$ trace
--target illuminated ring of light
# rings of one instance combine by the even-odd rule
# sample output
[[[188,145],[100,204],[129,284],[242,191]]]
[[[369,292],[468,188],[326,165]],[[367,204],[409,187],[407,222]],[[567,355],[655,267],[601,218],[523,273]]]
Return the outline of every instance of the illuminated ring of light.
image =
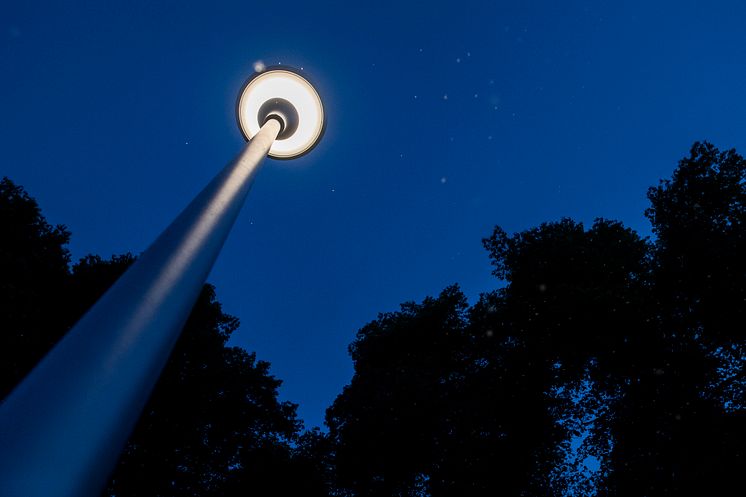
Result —
[[[291,70],[273,68],[255,75],[247,81],[240,94],[237,106],[237,120],[244,136],[248,141],[259,131],[264,122],[258,121],[259,110],[266,101],[279,98],[286,100],[294,106],[298,114],[298,127],[289,137],[275,140],[268,154],[271,157],[279,159],[291,159],[309,152],[318,142],[324,130],[324,112],[321,100],[317,92],[307,80]]]

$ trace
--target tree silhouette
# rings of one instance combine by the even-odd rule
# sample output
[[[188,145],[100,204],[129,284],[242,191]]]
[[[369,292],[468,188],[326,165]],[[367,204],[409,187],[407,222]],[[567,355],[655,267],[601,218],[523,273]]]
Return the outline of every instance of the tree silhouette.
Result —
[[[470,306],[456,284],[419,303],[407,302],[396,312],[385,313],[359,330],[349,349],[355,375],[327,411],[328,432],[301,432],[294,405],[277,401],[278,380],[270,375],[268,363],[226,343],[239,322],[222,311],[213,287],[206,285],[104,494],[109,496],[290,495],[353,497],[590,496],[724,496],[740,488],[746,441],[746,261],[746,161],[734,151],[721,152],[709,143],[696,143],[671,176],[648,191],[654,239],[648,240],[616,221],[598,219],[589,226],[566,218],[510,235],[498,226],[484,242],[500,285]],[[6,178],[0,184],[0,267],[5,275],[1,290],[0,378],[4,395],[135,259],[129,254],[105,259],[90,255],[69,268],[68,230],[47,224],[34,200]]]
[[[490,254],[497,276],[508,284],[499,294],[501,298],[500,313],[495,316],[514,342],[522,345],[531,368],[525,375],[546,378],[534,386],[547,398],[542,405],[551,412],[554,422],[566,429],[561,439],[552,441],[560,452],[567,452],[571,440],[588,430],[588,423],[605,409],[609,400],[618,394],[619,385],[617,371],[633,367],[640,362],[640,350],[649,335],[647,280],[649,270],[648,243],[632,231],[617,222],[598,219],[588,231],[579,223],[565,219],[508,237],[499,227],[484,243]],[[583,484],[576,468],[558,469],[552,487],[555,494],[562,494]],[[585,455],[604,460],[609,450],[607,438],[601,433],[588,439],[581,449]],[[568,462],[556,457],[544,460],[543,471],[545,477]],[[585,387],[590,389],[584,399],[578,399],[576,393]],[[562,419],[580,420],[591,417],[583,423],[561,423]],[[587,490],[592,493],[598,481]],[[553,446],[546,445],[545,454]]]
[[[281,382],[269,374],[269,364],[239,348],[226,345],[230,335],[238,326],[238,320],[224,313],[211,285],[206,284],[103,495],[114,496],[177,496],[244,495],[252,489],[269,489],[283,479],[287,473],[305,471],[310,475],[304,480],[295,482],[288,494],[326,495],[323,481],[309,470],[312,464],[307,455],[297,455],[292,445],[298,438],[301,425],[295,416],[296,405],[277,400],[277,390]],[[7,393],[80,316],[102,295],[136,258],[130,254],[104,259],[98,256],[86,256],[69,269],[69,255],[65,247],[70,235],[64,227],[52,227],[44,220],[35,201],[6,177],[0,184],[0,225],[3,235],[0,245],[0,264],[3,269],[1,355],[3,394]],[[262,460],[265,471],[257,471],[257,460]]]
[[[0,398],[4,398],[18,381],[24,377],[65,331],[67,320],[66,298],[67,293],[69,254],[65,246],[71,236],[64,226],[50,226],[42,215],[37,203],[21,188],[5,177],[0,182],[0,276],[0,314],[2,321],[2,332],[0,336]]]
[[[647,346],[639,351],[647,357],[645,364],[630,370],[625,379],[627,385],[605,427],[615,441],[608,469],[610,476],[603,494],[612,495],[728,495],[741,485],[740,471],[745,465],[746,419],[744,396],[744,313],[746,309],[746,233],[744,229],[746,217],[746,161],[733,151],[721,152],[709,143],[694,143],[689,156],[680,162],[672,177],[648,191],[651,206],[646,212],[657,236],[652,277],[651,301],[655,303],[655,331]]]
[[[456,286],[447,289],[436,299],[426,299],[422,304],[404,303],[400,312],[384,314],[360,330],[349,349],[355,365],[355,373],[351,383],[336,400],[327,413],[330,435],[335,442],[335,466],[338,486],[361,496],[398,495],[418,495],[426,477],[430,477],[440,455],[444,429],[448,429],[448,414],[449,398],[459,382],[456,373],[462,369],[462,358],[457,354],[466,338],[464,315],[466,305],[465,298]]]
[[[647,212],[657,237],[652,243],[616,221],[597,219],[589,229],[567,218],[510,236],[498,227],[484,243],[503,288],[486,294],[470,309],[456,287],[447,288],[438,298],[403,305],[400,312],[383,315],[360,330],[350,349],[355,368],[354,377],[327,413],[339,492],[357,496],[430,495],[434,496],[503,495],[723,495],[738,485],[739,469],[744,463],[744,313],[746,309],[746,279],[744,232],[744,160],[733,151],[721,153],[711,145],[696,143],[670,179],[649,191],[651,207]],[[588,458],[596,461],[596,472],[583,468]]]

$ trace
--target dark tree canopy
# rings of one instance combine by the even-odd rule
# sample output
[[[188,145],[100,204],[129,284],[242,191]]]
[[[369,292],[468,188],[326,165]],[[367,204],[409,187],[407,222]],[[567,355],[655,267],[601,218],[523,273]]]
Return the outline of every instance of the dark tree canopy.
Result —
[[[336,449],[336,485],[350,495],[612,495],[616,496],[727,495],[739,484],[746,442],[744,416],[744,313],[746,309],[745,161],[733,151],[721,152],[708,143],[696,143],[669,180],[650,190],[648,211],[656,238],[649,242],[618,222],[600,219],[588,228],[567,218],[511,235],[498,227],[484,243],[503,288],[486,294],[470,309],[455,286],[420,304],[405,304],[399,313],[384,314],[361,330],[350,348],[356,374],[328,412],[329,435]],[[584,466],[590,457],[599,469],[590,471]]]
[[[457,375],[463,365],[463,359],[457,352],[466,338],[464,315],[466,300],[456,287],[447,289],[436,299],[427,299],[420,305],[413,303],[403,304],[401,312],[384,314],[360,330],[350,349],[355,365],[355,377],[327,413],[327,423],[336,442],[336,467],[339,484],[359,495],[416,495],[424,477],[432,474],[432,467],[440,456],[443,433],[449,422],[447,409],[459,381]]]
[[[211,285],[205,285],[180,338],[134,431],[104,494],[114,496],[224,496],[252,494],[267,495],[269,487],[277,489],[279,495],[326,495],[322,480],[313,470],[315,462],[307,453],[296,456],[295,443],[299,440],[301,425],[295,414],[296,406],[277,399],[280,382],[269,373],[269,364],[240,348],[227,345],[230,335],[238,326],[238,319],[224,313]],[[134,256],[127,254],[106,259],[91,254],[70,267],[66,244],[70,236],[64,227],[52,227],[44,220],[36,203],[19,187],[6,178],[0,184],[0,266],[2,270],[0,370],[4,396],[135,260]],[[309,473],[304,480],[285,480],[287,472]],[[308,434],[298,446],[311,447]],[[262,460],[261,469],[254,463]]]
[[[420,495],[423,489],[432,496],[525,495],[563,494],[549,474],[565,461],[563,447],[574,433],[556,421],[559,413],[570,408],[566,399],[550,395],[558,388],[578,385],[590,369],[615,368],[635,354],[634,348],[642,339],[640,309],[644,307],[645,274],[648,269],[647,242],[618,223],[599,220],[589,230],[567,219],[511,236],[499,228],[484,242],[495,265],[495,274],[509,283],[505,288],[483,296],[468,312],[465,298],[455,286],[447,289],[436,299],[427,299],[421,304],[405,304],[399,313],[384,314],[361,330],[350,348],[356,371],[352,381],[327,412],[330,434],[337,442],[337,471],[340,485],[358,495]]]
[[[721,152],[709,143],[697,143],[691,149],[690,156],[680,161],[671,180],[666,180],[647,192],[652,206],[645,212],[658,236],[656,250],[658,294],[667,310],[668,318],[691,334],[699,330],[699,337],[711,345],[741,344],[746,337],[746,328],[743,324],[746,317],[746,191],[746,160],[733,150]]]
[[[647,331],[640,321],[646,306],[646,278],[649,267],[648,254],[649,244],[635,233],[617,222],[598,219],[588,231],[579,223],[565,219],[510,236],[497,227],[492,236],[484,242],[495,268],[494,274],[508,283],[503,292],[505,319],[509,320],[511,332],[526,342],[536,359],[564,374],[563,381],[580,377],[592,359],[599,369],[608,371],[626,367],[636,359],[642,341],[646,339]],[[561,369],[553,367],[557,364],[563,365]]]
[[[65,331],[64,323],[69,322],[65,301],[67,295],[69,254],[66,247],[70,234],[64,226],[50,226],[42,215],[37,203],[20,187],[11,182],[7,177],[0,180],[0,263],[0,314],[2,321],[0,337],[0,398],[5,397],[16,383],[28,372],[59,338]]]
[[[721,152],[709,143],[696,143],[671,176],[648,191],[654,239],[643,238],[619,222],[599,218],[589,226],[566,218],[510,235],[498,226],[484,243],[500,283],[471,306],[457,285],[446,288],[436,297],[402,304],[400,311],[383,314],[359,330],[349,349],[355,374],[327,412],[328,434],[317,430],[302,433],[293,404],[277,400],[279,382],[253,354],[227,344],[238,320],[222,312],[213,287],[206,285],[105,493],[111,496],[188,496],[291,495],[352,497],[591,496],[729,496],[742,486],[741,471],[746,465],[746,378],[743,371],[746,357],[746,161],[734,151]],[[5,178],[0,185],[0,267],[3,271],[0,376],[4,395],[135,259],[132,255],[84,258],[70,268],[66,228],[50,226],[26,192]]]
[[[603,425],[615,442],[608,466],[610,474],[604,493],[610,495],[728,495],[742,484],[740,473],[746,465],[746,413],[744,399],[744,318],[746,310],[746,224],[746,161],[734,151],[721,152],[709,143],[695,143],[688,157],[681,160],[671,180],[665,180],[647,192],[652,205],[646,212],[656,234],[649,301],[655,304],[650,319],[655,325],[651,338],[640,352],[647,360],[619,379],[627,385],[615,403],[615,412]]]

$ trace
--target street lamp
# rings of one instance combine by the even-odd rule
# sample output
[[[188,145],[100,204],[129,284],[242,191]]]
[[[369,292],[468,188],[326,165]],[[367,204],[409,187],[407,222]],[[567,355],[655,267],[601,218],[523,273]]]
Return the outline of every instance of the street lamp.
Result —
[[[238,124],[249,144],[215,177],[0,405],[0,495],[4,497],[93,497],[99,494],[158,378],[245,199],[264,156],[287,160],[308,153],[318,142],[325,128],[322,102],[313,86],[295,70],[277,67],[256,74],[243,86],[236,108]]]
[[[323,107],[319,96],[311,84],[296,72],[286,69],[275,68],[259,73],[247,81],[238,99],[236,114],[239,126],[246,139],[250,140],[257,134],[268,119],[275,118],[284,124],[277,138],[270,148],[268,156],[279,159],[290,159],[306,154],[317,144],[324,130],[324,116]]]

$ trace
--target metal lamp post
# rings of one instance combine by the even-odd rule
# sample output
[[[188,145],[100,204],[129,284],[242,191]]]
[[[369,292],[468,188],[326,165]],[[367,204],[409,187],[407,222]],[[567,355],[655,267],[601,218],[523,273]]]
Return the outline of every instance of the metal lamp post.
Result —
[[[318,94],[306,79],[290,69],[273,68],[253,76],[244,86],[237,104],[237,119],[248,144],[202,191],[0,405],[0,497],[83,497],[98,496],[147,400],[235,220],[265,156],[288,159],[307,153],[318,141],[324,131],[324,111]]]

